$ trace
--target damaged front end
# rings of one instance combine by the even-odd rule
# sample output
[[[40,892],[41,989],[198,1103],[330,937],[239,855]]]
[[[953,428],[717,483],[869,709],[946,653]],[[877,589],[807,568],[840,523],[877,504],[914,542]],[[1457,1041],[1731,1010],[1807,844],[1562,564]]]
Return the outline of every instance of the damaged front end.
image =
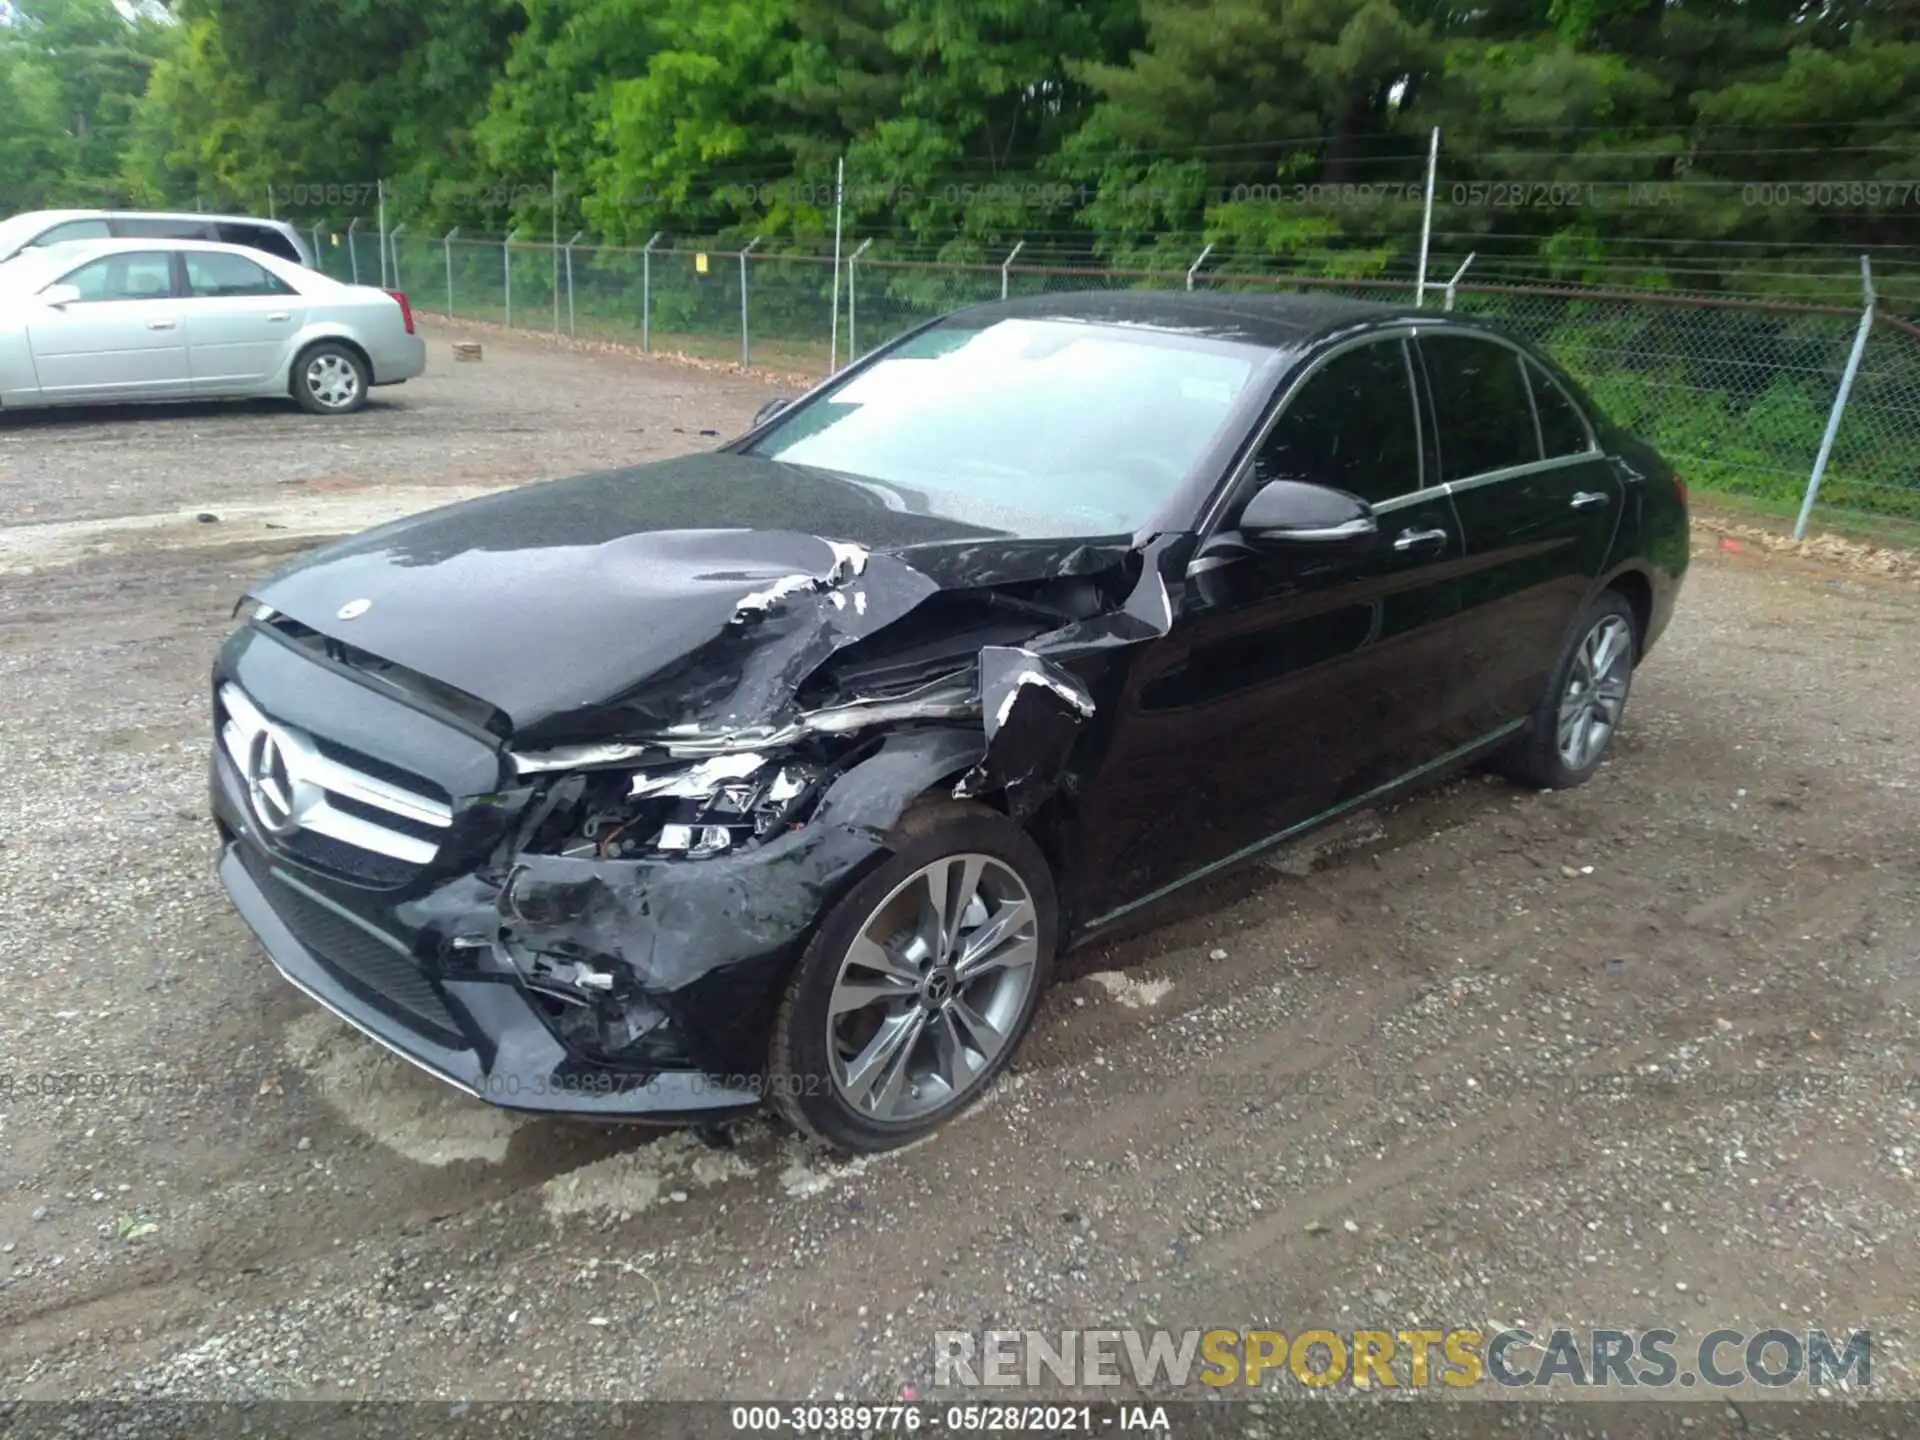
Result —
[[[1165,544],[959,561],[941,573],[843,543],[777,535],[728,568],[708,540],[675,538],[658,553],[689,562],[688,586],[719,597],[680,629],[673,652],[641,680],[567,703],[474,680],[472,660],[430,671],[417,657],[347,647],[298,585],[262,587],[262,611],[224,649],[215,677],[214,813],[227,842],[221,876],[281,970],[300,988],[416,1063],[491,1102],[533,1109],[685,1119],[733,1113],[758,1103],[770,1024],[788,973],[823,912],[889,852],[889,837],[905,811],[926,794],[976,797],[1026,819],[1049,803],[1072,773],[1077,742],[1097,715],[1104,653],[1166,632]],[[768,563],[773,551],[813,558],[801,568]],[[429,830],[383,805],[434,816]]]

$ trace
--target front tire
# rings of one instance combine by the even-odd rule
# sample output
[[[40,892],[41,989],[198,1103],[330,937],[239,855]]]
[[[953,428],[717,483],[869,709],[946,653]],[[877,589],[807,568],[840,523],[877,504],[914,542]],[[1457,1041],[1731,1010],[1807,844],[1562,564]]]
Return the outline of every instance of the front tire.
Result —
[[[1058,909],[1051,874],[1037,846],[1018,826],[986,806],[945,801],[909,811],[896,831],[894,853],[828,911],[802,955],[776,1017],[769,1060],[771,1095],[777,1109],[799,1130],[846,1152],[867,1153],[897,1148],[929,1133],[979,1099],[1006,1065],[1031,1022],[1052,967]]]
[[[341,342],[322,341],[303,351],[293,364],[291,386],[294,398],[309,413],[324,415],[342,415],[354,413],[366,406],[371,380],[370,369],[357,352]]]
[[[1610,590],[1597,598],[1573,628],[1572,636],[1555,669],[1523,741],[1506,758],[1505,770],[1517,781],[1542,789],[1568,789],[1584,783],[1598,770],[1622,718],[1639,652],[1633,609],[1624,597]]]

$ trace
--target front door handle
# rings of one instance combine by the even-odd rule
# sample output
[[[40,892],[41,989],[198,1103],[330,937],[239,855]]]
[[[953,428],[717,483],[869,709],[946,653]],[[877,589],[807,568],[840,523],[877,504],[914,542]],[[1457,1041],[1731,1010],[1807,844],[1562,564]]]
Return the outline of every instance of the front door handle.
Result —
[[[1570,508],[1577,511],[1585,511],[1604,507],[1610,503],[1610,497],[1604,492],[1583,491],[1575,493],[1570,503]]]
[[[177,322],[172,319],[154,319],[147,322],[147,328],[154,330],[171,330],[176,328]]]
[[[290,312],[275,312],[266,316],[267,321],[271,323],[288,322],[291,318]]]
[[[1448,532],[1444,529],[1437,529],[1423,530],[1408,529],[1402,532],[1393,542],[1393,549],[1398,552],[1406,553],[1423,548],[1443,548],[1448,538]]]

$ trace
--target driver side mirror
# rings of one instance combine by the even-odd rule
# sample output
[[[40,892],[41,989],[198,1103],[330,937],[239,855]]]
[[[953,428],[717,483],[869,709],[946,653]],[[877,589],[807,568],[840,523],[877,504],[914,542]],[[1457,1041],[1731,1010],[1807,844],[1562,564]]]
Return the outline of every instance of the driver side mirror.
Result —
[[[1378,531],[1370,505],[1355,496],[1326,486],[1293,479],[1277,479],[1268,482],[1250,498],[1242,512],[1237,526],[1242,543],[1261,551],[1288,551],[1300,548],[1338,550],[1368,545]]]
[[[66,283],[58,283],[45,287],[39,294],[39,299],[50,308],[62,309],[71,304],[79,301],[82,297],[79,287]]]
[[[777,397],[768,401],[755,413],[751,428],[757,428],[791,406],[794,401],[789,397]]]

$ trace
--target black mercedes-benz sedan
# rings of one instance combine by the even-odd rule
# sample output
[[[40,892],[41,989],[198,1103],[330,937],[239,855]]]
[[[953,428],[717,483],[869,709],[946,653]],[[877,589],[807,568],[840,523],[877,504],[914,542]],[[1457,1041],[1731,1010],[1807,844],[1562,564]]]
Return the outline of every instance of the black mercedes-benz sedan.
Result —
[[[213,672],[212,790],[225,887],[286,979],[381,1043],[482,1100],[527,1110],[679,1121],[717,1119],[769,1102],[808,1133],[852,1151],[904,1144],[966,1107],[1008,1061],[1032,1019],[1056,954],[1180,889],[1355,808],[1483,758],[1537,788],[1579,785],[1601,766],[1639,662],[1666,627],[1688,558],[1685,488],[1656,452],[1610,423],[1554,363],[1492,329],[1448,315],[1299,296],[1124,293],[1017,300],[962,310],[889,344],[711,454],[544,483],[426,513],[314,551],[255,589]]]

